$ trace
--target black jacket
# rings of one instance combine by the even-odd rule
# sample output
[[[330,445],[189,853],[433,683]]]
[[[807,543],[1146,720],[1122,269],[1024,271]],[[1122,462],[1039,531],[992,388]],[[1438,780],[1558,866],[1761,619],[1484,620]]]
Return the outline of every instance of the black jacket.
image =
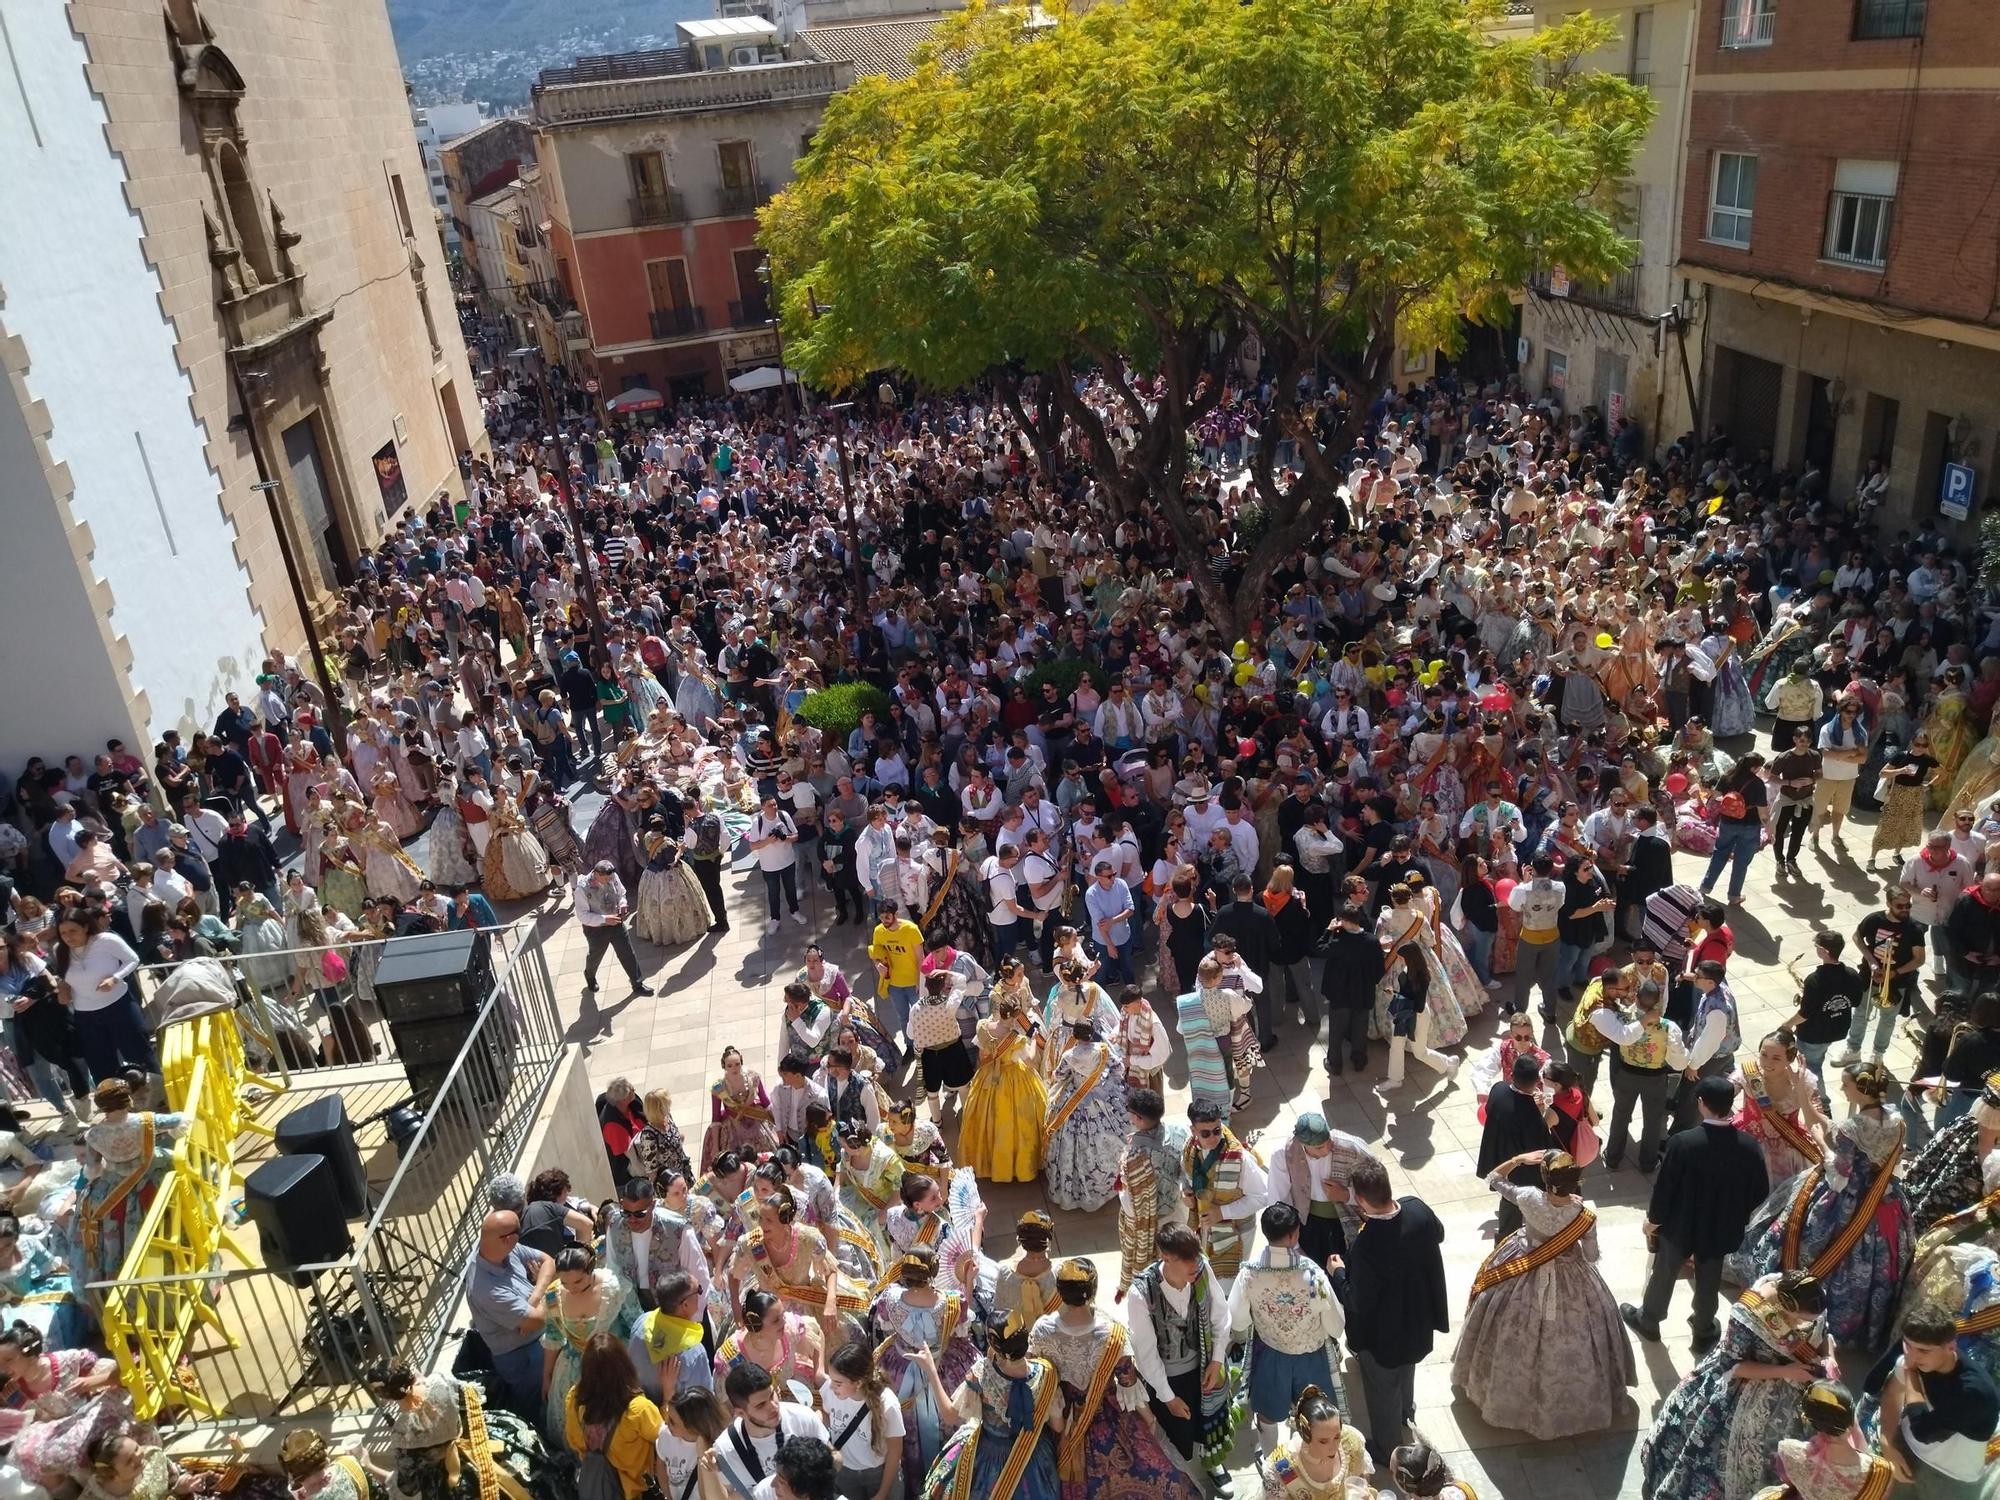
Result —
[[[1676,1249],[1700,1259],[1724,1255],[1738,1248],[1750,1219],[1771,1188],[1762,1150],[1748,1135],[1726,1122],[1704,1122],[1669,1137],[1654,1180],[1647,1217]]]
[[[1272,918],[1275,941],[1273,960],[1280,965],[1288,965],[1306,959],[1319,925],[1307,910],[1303,901],[1295,890],[1292,898],[1286,902]]]
[[[210,867],[213,878],[227,891],[240,883],[247,883],[256,890],[265,891],[271,887],[281,866],[269,838],[257,827],[247,827],[241,835],[225,834]]]
[[[1445,1229],[1432,1211],[1418,1198],[1398,1199],[1401,1211],[1390,1219],[1367,1219],[1349,1244],[1345,1264],[1335,1280],[1347,1312],[1347,1334],[1351,1350],[1367,1353],[1385,1366],[1419,1365],[1432,1351],[1435,1333],[1449,1331],[1449,1308],[1441,1249]]]
[[[1325,963],[1321,979],[1321,992],[1330,1010],[1367,1009],[1373,1005],[1376,986],[1386,967],[1380,943],[1370,930],[1350,931],[1336,927],[1329,929]]]
[[[1496,1165],[1524,1152],[1554,1149],[1558,1146],[1535,1099],[1516,1091],[1509,1080],[1501,1079],[1490,1091],[1475,1171],[1484,1178]],[[1539,1169],[1532,1164],[1517,1168],[1510,1180],[1523,1187],[1539,1183]]]
[[[1626,874],[1620,886],[1621,898],[1628,903],[1643,903],[1645,898],[1673,883],[1672,850],[1667,839],[1656,832],[1639,836],[1634,843]]]
[[[1232,901],[1217,910],[1209,925],[1211,944],[1216,933],[1225,933],[1235,938],[1239,954],[1247,967],[1261,978],[1268,978],[1270,965],[1279,945],[1277,926],[1267,911],[1254,898],[1250,901]]]

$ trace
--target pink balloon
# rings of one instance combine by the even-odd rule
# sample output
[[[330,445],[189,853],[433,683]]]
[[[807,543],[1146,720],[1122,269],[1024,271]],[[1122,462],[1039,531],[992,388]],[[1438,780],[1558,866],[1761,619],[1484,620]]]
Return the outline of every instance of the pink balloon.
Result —
[[[1504,877],[1495,882],[1494,888],[1496,899],[1503,903],[1507,901],[1516,884],[1514,879]]]
[[[1671,796],[1678,796],[1685,792],[1689,784],[1687,776],[1683,772],[1676,771],[1668,774],[1664,779],[1664,786]]]

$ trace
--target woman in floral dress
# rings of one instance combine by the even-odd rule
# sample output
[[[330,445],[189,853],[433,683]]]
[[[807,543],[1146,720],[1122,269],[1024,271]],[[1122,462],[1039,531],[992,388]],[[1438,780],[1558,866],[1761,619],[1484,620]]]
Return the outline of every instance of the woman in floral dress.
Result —
[[[487,1408],[479,1388],[442,1371],[422,1376],[401,1365],[374,1369],[367,1378],[368,1391],[392,1410],[386,1438],[395,1460],[387,1486],[387,1500],[487,1500],[501,1489],[498,1470],[507,1471],[509,1492],[542,1492],[543,1446],[532,1427],[510,1413]]]
[[[1598,1267],[1600,1252],[1594,1214],[1578,1193],[1582,1171],[1566,1153],[1536,1151],[1500,1163],[1487,1177],[1487,1187],[1516,1204],[1523,1226],[1501,1239],[1480,1269],[1453,1362],[1452,1383],[1491,1426],[1521,1429],[1544,1441],[1610,1428],[1629,1403],[1624,1390],[1637,1384],[1636,1363],[1619,1308]],[[1540,1167],[1542,1187],[1521,1187],[1509,1180],[1509,1172],[1528,1164]]]
[[[920,1500],[1062,1500],[1054,1439],[1065,1430],[1057,1374],[1046,1360],[1028,1357],[1029,1330],[1016,1314],[990,1335],[987,1355],[977,1360],[947,1403],[965,1423],[928,1475]]]
[[[1047,995],[1041,1014],[1043,1030],[1050,1042],[1043,1055],[1044,1077],[1053,1079],[1057,1066],[1070,1045],[1070,1028],[1086,1024],[1093,1026],[1101,1039],[1116,1033],[1120,1014],[1111,996],[1085,973],[1082,963],[1058,959],[1052,967],[1057,979]]]
[[[423,828],[422,819],[404,793],[402,785],[394,771],[384,768],[371,779],[370,788],[375,816],[389,827],[399,842],[410,839]]]
[[[484,892],[490,901],[505,901],[538,897],[549,887],[549,869],[545,853],[527,828],[513,797],[503,786],[493,787],[494,807],[489,822],[490,834],[483,862]]]
[[[667,834],[664,820],[655,818],[641,841],[645,867],[634,904],[632,930],[636,937],[666,947],[676,947],[696,940],[706,933],[713,919],[706,896],[694,874],[682,857],[682,845]]]
[[[1202,1487],[1181,1468],[1165,1446],[1144,1407],[1143,1388],[1129,1356],[1126,1324],[1094,1306],[1099,1277],[1090,1260],[1073,1259],[1063,1262],[1056,1272],[1057,1307],[1032,1323],[1029,1354],[1050,1362],[1060,1380],[1068,1422],[1057,1451],[1062,1500],[1201,1500]]]
[[[1894,1478],[1887,1460],[1871,1453],[1857,1428],[1856,1404],[1843,1387],[1831,1380],[1816,1380],[1806,1387],[1800,1399],[1800,1415],[1811,1436],[1783,1438],[1777,1445],[1776,1471],[1790,1495],[1798,1500],[1879,1500],[1891,1492]]]
[[[1369,1479],[1373,1468],[1361,1431],[1344,1417],[1336,1399],[1309,1384],[1294,1403],[1291,1419],[1272,1453],[1260,1462],[1263,1500],[1352,1500],[1358,1484],[1365,1493],[1374,1493]],[[1413,1487],[1405,1492],[1414,1495],[1421,1493]]]
[[[815,998],[835,1012],[835,1018],[828,1031],[830,1045],[838,1045],[834,1038],[844,1024],[852,1025],[862,1043],[879,1057],[896,1053],[866,1001],[854,992],[840,965],[827,961],[818,943],[809,943],[805,949],[803,967],[795,976],[795,981],[804,984]],[[864,1068],[857,1057],[856,1071],[878,1071]]]
[[[1065,1028],[1069,1043],[1057,1061],[1049,1088],[1044,1147],[1044,1175],[1048,1197],[1057,1208],[1094,1213],[1116,1195],[1128,1126],[1123,1068],[1092,1022],[1083,1022]]]
[[[1938,768],[1929,781],[1929,805],[1934,810],[1942,810],[1951,799],[1950,791],[1972,747],[1973,737],[1969,716],[1969,703],[1963,670],[1955,665],[1944,668],[1941,678],[1941,686],[1922,728]]]
[[[556,1284],[546,1291],[547,1307],[541,1342],[544,1356],[542,1383],[544,1430],[553,1446],[563,1448],[566,1404],[580,1372],[584,1347],[596,1334],[608,1333],[623,1340],[628,1332],[623,1285],[608,1267],[600,1267],[591,1249],[572,1244],[556,1255]]]
[[[42,1334],[24,1323],[15,1323],[0,1333],[0,1413],[0,1442],[13,1442],[16,1460],[26,1471],[31,1460],[45,1453],[58,1467],[47,1487],[59,1485],[68,1475],[61,1466],[66,1451],[80,1457],[92,1434],[130,1413],[129,1399],[119,1387],[116,1362],[83,1348],[47,1351]],[[34,1446],[23,1444],[22,1436],[31,1430],[38,1435]],[[62,1436],[67,1423],[70,1438]],[[97,1409],[101,1400],[109,1410]],[[43,1482],[30,1472],[31,1481]]]
[[[123,1078],[111,1077],[98,1084],[91,1097],[101,1115],[85,1132],[82,1151],[84,1188],[77,1203],[74,1245],[69,1256],[77,1295],[83,1295],[91,1282],[116,1280],[121,1274],[133,1230],[139,1225],[173,1162],[173,1140],[187,1127],[186,1115],[133,1110],[133,1090]]]
[[[1043,1158],[1043,1132],[1048,1113],[1048,1091],[1038,1071],[1036,1056],[1046,1040],[1019,997],[1004,985],[996,985],[993,1014],[978,1024],[979,1063],[964,1096],[959,1149],[962,1164],[981,1179],[997,1182],[1031,1182],[1040,1174]]]
[[[1745,1062],[1733,1079],[1740,1091],[1734,1124],[1756,1141],[1764,1154],[1769,1182],[1781,1184],[1819,1162],[1832,1141],[1830,1131],[1818,1105],[1817,1092],[1791,1030],[1785,1028],[1761,1039],[1755,1060]]]
[[[361,813],[349,829],[349,842],[359,856],[364,870],[367,889],[375,897],[392,899],[405,906],[416,898],[424,873],[404,851],[392,824]]]
[[[671,1095],[666,1089],[648,1090],[641,1099],[646,1125],[633,1138],[627,1155],[633,1166],[642,1169],[661,1191],[677,1176],[692,1181],[695,1175],[685,1147],[684,1139],[671,1113]]]
[[[1666,1398],[1641,1449],[1642,1493],[1651,1500],[1751,1500],[1770,1480],[1779,1441],[1802,1435],[1798,1389],[1826,1373],[1828,1350],[1820,1316],[1826,1303],[1820,1283],[1805,1271],[1790,1271],[1762,1278],[1729,1310],[1721,1340]]]
[[[439,780],[439,806],[430,826],[426,847],[428,868],[432,879],[440,888],[451,889],[479,884],[482,878],[481,867],[464,819],[457,807],[458,782],[455,776],[447,775]]]
[[[1922,1234],[1944,1219],[1977,1206],[2000,1215],[2000,1182],[1983,1181],[1983,1167],[2000,1144],[2000,1084],[1990,1078],[1968,1112],[1940,1128],[1911,1160],[1903,1176],[1915,1232]]]
[[[1859,1063],[1844,1069],[1841,1090],[1854,1111],[1838,1125],[1830,1160],[1779,1186],[1752,1220],[1741,1252],[1729,1260],[1741,1280],[1796,1269],[1811,1270],[1822,1287],[1827,1330],[1836,1344],[1870,1350],[1880,1349],[1889,1337],[1913,1251],[1909,1210],[1902,1186],[1894,1180],[1905,1131],[1903,1121],[1884,1105],[1890,1077],[1879,1064]]]
[[[1468,1020],[1481,1012],[1488,1002],[1489,995],[1458,938],[1444,918],[1447,905],[1443,892],[1419,869],[1410,869],[1402,881],[1412,890],[1414,901],[1422,907],[1426,917],[1425,931],[1419,935],[1435,971],[1444,975],[1462,1016]],[[1433,1013],[1433,1045],[1441,1045],[1436,1039],[1437,1016]]]
[[[979,1354],[972,1338],[972,1311],[961,1291],[937,1287],[938,1256],[929,1248],[913,1248],[902,1255],[894,1281],[876,1299],[873,1310],[874,1325],[883,1336],[877,1359],[878,1371],[903,1408],[905,1427],[903,1454],[905,1494],[914,1494],[955,1425],[954,1414],[937,1402],[937,1383],[950,1390],[962,1381]],[[920,1348],[926,1351],[940,1381],[935,1383],[913,1355]]]
[[[703,1139],[700,1169],[705,1174],[720,1154],[733,1151],[748,1161],[775,1150],[778,1144],[768,1096],[759,1074],[746,1068],[742,1053],[733,1046],[726,1048],[720,1059],[723,1075],[710,1087],[711,1121]]]
[[[823,1344],[817,1320],[788,1307],[776,1293],[755,1287],[743,1294],[741,1315],[736,1326],[718,1345],[713,1364],[714,1385],[719,1390],[737,1364],[749,1361],[768,1371],[775,1383],[798,1382],[810,1389],[817,1385],[823,1366]]]
[[[1429,907],[1405,881],[1399,881],[1389,888],[1389,899],[1377,917],[1377,934],[1386,953],[1394,954],[1409,942],[1415,942],[1425,955],[1434,975],[1441,971]],[[1454,1046],[1464,1039],[1468,1025],[1454,984],[1435,982],[1428,984],[1425,1004],[1430,1014],[1430,1047],[1439,1048]],[[1390,974],[1378,988],[1374,1012],[1374,1035],[1385,1040],[1393,1034],[1388,1008],[1396,990],[1396,978]],[[1470,976],[1483,1006],[1487,993],[1474,975]]]

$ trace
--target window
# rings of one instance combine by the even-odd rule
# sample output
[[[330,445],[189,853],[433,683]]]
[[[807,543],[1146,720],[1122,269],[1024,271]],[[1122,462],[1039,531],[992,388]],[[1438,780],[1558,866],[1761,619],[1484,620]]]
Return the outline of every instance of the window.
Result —
[[[1566,387],[1568,360],[1566,352],[1550,349],[1545,351],[1545,387],[1559,394],[1563,393]]]
[[[1893,205],[1899,170],[1895,162],[1839,161],[1829,204],[1824,255],[1827,260],[1878,268],[1886,263]]]
[[[406,240],[413,238],[413,228],[402,179],[400,173],[389,173],[389,180],[393,211],[402,238]]]
[[[641,198],[664,198],[668,185],[662,154],[658,150],[627,154],[627,162],[634,194]]]
[[[1856,0],[1853,34],[1855,40],[1917,38],[1923,35],[1926,16],[1926,0]]]
[[[1627,74],[1628,80],[1642,87],[1651,83],[1651,49],[1653,33],[1654,11],[1650,6],[1634,9],[1631,17]]]
[[[1744,248],[1749,247],[1756,186],[1757,160],[1755,156],[1733,153],[1717,153],[1714,158],[1707,238],[1712,241]]]
[[[1776,0],[1723,0],[1720,44],[1725,50],[1769,46],[1774,36]]]

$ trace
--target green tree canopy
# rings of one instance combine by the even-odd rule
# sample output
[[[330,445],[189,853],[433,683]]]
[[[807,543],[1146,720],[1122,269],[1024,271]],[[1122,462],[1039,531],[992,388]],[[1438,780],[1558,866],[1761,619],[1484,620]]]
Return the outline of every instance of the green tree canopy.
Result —
[[[1190,553],[1202,548],[1203,522],[1183,499],[1192,428],[1222,398],[1222,373],[1253,338],[1272,362],[1277,408],[1250,455],[1254,498],[1266,515],[1235,602],[1195,570],[1210,618],[1233,623],[1254,610],[1269,574],[1340,508],[1346,453],[1372,399],[1390,380],[1395,346],[1457,348],[1465,319],[1493,319],[1534,270],[1555,263],[1582,280],[1609,278],[1634,252],[1614,225],[1615,192],[1652,118],[1650,95],[1619,77],[1576,66],[1610,32],[1585,15],[1520,40],[1493,40],[1494,0],[1111,0],[1077,13],[1055,0],[1052,25],[1030,27],[1022,10],[980,4],[954,20],[908,79],[865,79],[833,102],[795,181],[763,218],[791,355],[815,384],[844,388],[873,368],[894,367],[939,390],[994,376],[1044,456],[1065,433],[1078,439],[1110,504],[1124,512],[1152,501]],[[1331,443],[1300,442],[1299,475],[1288,483],[1275,460],[1281,439],[1306,434],[1317,414],[1296,404],[1297,377],[1317,366],[1346,392]],[[1087,370],[1110,382],[1109,409],[1078,396],[1075,377]]]

